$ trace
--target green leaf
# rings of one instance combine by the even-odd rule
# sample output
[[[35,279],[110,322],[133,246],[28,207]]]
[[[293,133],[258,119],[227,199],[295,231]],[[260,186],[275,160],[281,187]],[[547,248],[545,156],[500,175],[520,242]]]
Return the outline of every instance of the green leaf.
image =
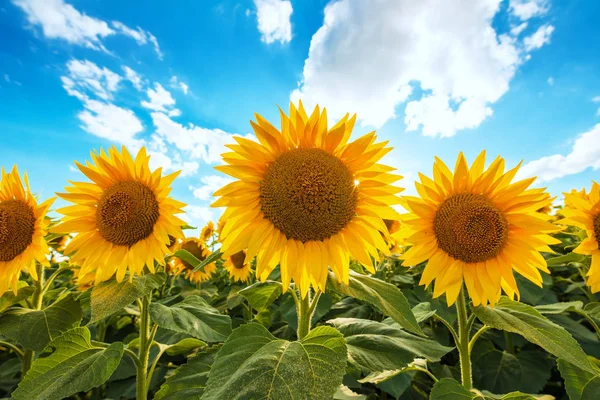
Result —
[[[188,360],[188,362],[177,369],[174,374],[167,378],[165,382],[155,396],[155,400],[175,400],[179,399],[194,400],[200,400],[204,391],[208,378],[208,374],[214,361],[215,352],[209,352],[200,354]]]
[[[593,373],[582,369],[562,359],[558,359],[558,368],[565,382],[565,388],[570,400],[581,400],[596,399],[600,398],[600,368]]]
[[[430,400],[472,400],[478,398],[483,399],[482,395],[478,397],[475,393],[471,392],[465,388],[459,383],[452,379],[447,378],[443,378],[438,381],[433,387],[430,394]]]
[[[82,326],[66,332],[51,342],[48,349],[55,349],[51,355],[37,358],[23,380],[13,394],[11,399],[18,400],[58,400],[66,398],[79,392],[85,392],[106,382],[117,368],[122,357],[124,348],[123,344],[119,342],[112,344],[107,348],[93,346],[90,341],[90,331]]]
[[[36,289],[31,286],[26,286],[19,288],[16,295],[11,291],[6,291],[0,298],[0,313],[9,307],[22,301],[30,297],[34,293]]]
[[[584,311],[590,316],[595,319],[600,321],[600,302],[591,302],[593,303],[589,303],[584,307]]]
[[[546,318],[531,306],[502,297],[495,308],[481,306],[474,309],[476,316],[485,324],[493,328],[519,334],[529,341],[538,345],[555,356],[566,360],[585,370],[594,371],[592,366],[578,343],[565,329]]]
[[[197,348],[207,346],[206,342],[193,338],[185,338],[173,345],[167,346],[166,353],[171,356],[187,353]]]
[[[36,351],[40,351],[44,349],[46,345],[66,331],[76,326],[78,326],[82,319],[82,311],[79,302],[74,299],[73,295],[69,294],[44,310],[33,310],[21,308],[10,308],[0,315],[0,336],[4,336],[20,344],[27,349],[31,349]]]
[[[565,265],[571,262],[580,262],[585,259],[585,255],[583,255],[571,252],[564,255],[559,256],[547,259],[548,266],[560,266]]]
[[[261,311],[269,307],[282,293],[282,286],[281,282],[269,281],[257,282],[237,292],[244,297],[253,308],[260,312]]]
[[[181,302],[171,306],[166,306],[159,303],[150,303],[150,314],[152,321],[161,327],[167,329],[177,332],[188,334],[196,338],[209,342],[220,342],[225,341],[231,332],[231,320],[229,316],[220,314],[217,309],[213,308],[201,297],[194,295],[186,298]]]
[[[223,253],[221,252],[215,252],[209,255],[206,259],[202,261],[197,258],[186,250],[181,249],[177,251],[172,255],[184,261],[193,266],[192,272],[204,271],[204,267],[220,259]]]
[[[165,273],[158,273],[139,276],[134,276],[131,282],[127,279],[120,283],[115,280],[107,281],[93,287],[91,295],[91,304],[92,314],[90,324],[91,324],[120,311],[141,297],[150,293],[164,284],[166,277]]]
[[[427,320],[436,314],[436,310],[431,310],[431,304],[427,302],[423,302],[425,303],[420,303],[413,307],[412,311],[415,316],[416,320],[420,323],[421,323]]]
[[[281,400],[294,399],[331,399],[342,380],[346,365],[346,347],[342,335],[332,327],[321,326],[314,329],[301,341],[292,342],[276,338],[260,324],[250,323],[240,327],[233,332],[217,355],[209,377],[203,400],[239,399],[264,398]]]
[[[571,302],[567,302],[557,303],[545,305],[536,306],[535,309],[542,314],[558,314],[570,311],[577,311],[583,309],[583,303],[580,301],[573,301]]]
[[[515,356],[505,351],[501,351],[494,349],[486,352],[481,353],[479,357],[473,360],[474,374],[474,383],[477,388],[488,390],[495,393],[506,393],[518,388],[522,379],[522,370],[521,365]]]
[[[328,321],[345,336],[348,352],[349,361],[366,370],[377,372],[404,368],[418,357],[426,358],[434,362],[440,361],[441,357],[453,349],[443,346],[435,341],[417,336],[404,331],[396,326],[391,326],[384,323],[368,320],[345,318],[340,318]]]
[[[329,273],[328,280],[328,284],[338,293],[358,299],[370,303],[385,315],[390,317],[403,328],[413,333],[423,336],[425,336],[417,321],[406,298],[398,288],[390,284],[375,278],[365,275],[359,274],[351,270],[350,271],[349,285],[339,283],[332,273]]]
[[[339,386],[335,394],[334,395],[333,400],[365,400],[368,398],[364,395],[358,394],[353,392],[352,390],[347,387],[343,385],[342,385],[340,386]]]

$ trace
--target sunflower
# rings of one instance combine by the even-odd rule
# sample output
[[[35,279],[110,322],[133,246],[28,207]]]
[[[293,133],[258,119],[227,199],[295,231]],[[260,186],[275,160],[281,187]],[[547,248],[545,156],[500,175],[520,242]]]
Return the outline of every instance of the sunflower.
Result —
[[[599,246],[600,230],[600,185],[594,181],[589,194],[584,190],[578,192],[574,190],[569,193],[565,193],[565,207],[562,211],[566,218],[557,222],[562,225],[571,225],[585,230],[587,236],[578,247],[573,250],[574,253],[590,255],[592,259],[591,266],[587,274],[587,284],[591,289],[593,293],[600,292],[600,250]]]
[[[251,263],[247,261],[246,255],[246,251],[241,251],[228,257],[224,263],[223,266],[228,272],[231,278],[235,281],[243,282],[247,282],[252,272],[251,267]]]
[[[550,218],[536,211],[551,204],[553,199],[542,189],[527,189],[536,178],[531,178],[511,183],[521,164],[504,173],[504,160],[498,156],[485,171],[485,151],[480,153],[469,169],[465,156],[460,152],[453,172],[437,157],[433,169],[434,180],[420,174],[420,181],[415,184],[420,197],[405,197],[405,207],[411,212],[403,215],[402,236],[413,246],[403,255],[405,266],[414,266],[428,260],[419,283],[428,286],[435,279],[434,298],[445,293],[449,306],[454,303],[464,283],[475,306],[496,303],[502,290],[511,297],[520,296],[513,273],[514,270],[537,285],[542,287],[542,277],[539,270],[548,272],[546,261],[538,251],[553,252],[547,245],[561,243],[546,233],[557,231],[556,227],[546,220]]]
[[[200,236],[200,239],[205,243],[207,243],[211,237],[212,237],[215,232],[215,227],[213,222],[209,221],[206,226],[202,229]]]
[[[227,221],[220,234],[225,258],[247,249],[246,257],[250,260],[257,256],[257,276],[264,281],[279,263],[284,291],[294,281],[304,298],[311,286],[324,291],[329,266],[339,281],[348,283],[350,255],[371,271],[375,271],[372,259],[378,260],[381,253],[389,256],[389,250],[380,233],[389,234],[382,219],[398,219],[399,215],[391,206],[401,203],[396,195],[403,190],[391,185],[402,177],[391,173],[395,169],[378,163],[381,158],[391,150],[387,142],[375,143],[376,136],[374,131],[353,142],[349,140],[356,118],[347,115],[328,130],[326,110],[316,107],[309,118],[300,101],[298,108],[291,104],[289,117],[281,111],[281,131],[256,113],[256,123],[250,121],[259,143],[240,137],[235,137],[237,144],[226,146],[233,151],[223,154],[226,165],[215,168],[238,179],[215,192],[218,199],[212,207],[227,207],[222,218]]]
[[[80,277],[96,271],[95,283],[109,280],[116,272],[116,280],[121,282],[129,270],[131,280],[134,274],[141,274],[145,265],[151,272],[155,272],[154,261],[164,266],[164,256],[170,252],[167,246],[171,243],[171,238],[183,237],[181,227],[186,223],[174,215],[181,213],[185,204],[168,197],[171,190],[170,185],[179,173],[161,176],[162,169],[151,171],[148,164],[149,159],[143,147],[134,159],[124,147],[120,152],[113,146],[107,152],[91,153],[93,163],[77,164],[78,168],[93,182],[69,182],[73,185],[65,188],[68,193],[58,193],[58,196],[75,204],[56,210],[64,215],[62,223],[50,229],[57,233],[78,233],[65,248],[65,254],[71,255],[71,262],[81,266]]]
[[[200,283],[209,280],[211,276],[216,270],[216,265],[212,263],[205,266],[202,271],[193,272],[194,266],[184,260],[175,256],[171,258],[168,264],[169,273],[176,275],[185,274],[185,278],[194,283]],[[177,245],[176,250],[182,249],[187,251],[199,260],[204,261],[210,254],[209,250],[201,239],[193,238],[185,238]]]
[[[2,167],[0,185],[0,296],[11,287],[16,295],[17,289],[17,283],[22,269],[28,269],[34,279],[38,279],[35,265],[36,261],[45,265],[48,264],[47,256],[50,250],[44,239],[49,222],[45,215],[55,198],[49,199],[38,205],[37,201],[31,192],[26,173],[24,176],[25,188],[15,165],[11,171],[8,175]]]

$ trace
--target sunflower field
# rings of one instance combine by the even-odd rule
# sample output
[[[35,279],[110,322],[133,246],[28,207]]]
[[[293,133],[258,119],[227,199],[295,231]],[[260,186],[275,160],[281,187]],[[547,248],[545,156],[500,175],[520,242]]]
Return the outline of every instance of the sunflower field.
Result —
[[[213,207],[222,209],[222,217],[198,231],[185,223],[184,204],[170,195],[177,172],[166,176],[161,169],[151,170],[145,148],[131,154],[126,148],[93,151],[89,159],[76,164],[81,178],[66,185],[60,207],[53,208],[55,198],[41,199],[16,167],[3,167],[0,183],[0,398],[20,400],[88,399],[227,400],[243,399],[302,400],[430,399],[434,400],[549,399],[600,400],[600,184],[553,195],[534,185],[535,178],[515,179],[520,166],[507,165],[501,156],[487,160],[485,150],[469,163],[462,152],[453,160],[434,159],[432,171],[422,171],[415,185],[417,196],[403,196],[402,177],[379,160],[394,150],[372,132],[351,140],[357,116],[347,115],[331,127],[325,110],[318,107],[308,113],[300,102],[281,112],[281,123],[271,123],[257,114],[251,125],[257,140],[237,137],[216,169],[235,180],[215,192]]]

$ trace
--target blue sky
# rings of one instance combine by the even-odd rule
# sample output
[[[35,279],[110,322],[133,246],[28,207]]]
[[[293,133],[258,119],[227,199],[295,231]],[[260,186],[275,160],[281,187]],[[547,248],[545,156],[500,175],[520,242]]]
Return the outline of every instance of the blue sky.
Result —
[[[0,0],[0,164],[7,168],[15,164],[28,173],[33,189],[45,198],[62,189],[67,180],[81,180],[79,172],[73,170],[73,160],[87,160],[91,150],[114,144],[136,149],[144,145],[152,152],[154,165],[184,171],[175,184],[173,195],[189,204],[188,221],[199,226],[219,213],[209,208],[211,192],[226,181],[213,168],[233,134],[249,135],[254,111],[278,124],[277,104],[286,109],[290,99],[326,106],[332,119],[346,112],[358,112],[357,135],[377,129],[381,139],[390,140],[395,149],[386,160],[408,178],[402,184],[414,193],[412,181],[419,171],[429,174],[435,154],[452,165],[461,149],[471,159],[484,148],[490,156],[502,155],[510,166],[524,159],[523,176],[539,175],[538,185],[547,186],[553,194],[590,185],[600,165],[600,5],[596,1],[518,0],[271,0],[177,1],[174,7],[157,0],[129,0],[124,8],[122,0]]]

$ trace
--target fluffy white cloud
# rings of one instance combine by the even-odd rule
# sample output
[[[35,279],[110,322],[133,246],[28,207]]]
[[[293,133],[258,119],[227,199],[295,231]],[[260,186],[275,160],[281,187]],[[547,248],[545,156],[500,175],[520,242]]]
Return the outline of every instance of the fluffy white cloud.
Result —
[[[533,17],[545,15],[549,10],[550,0],[510,0],[509,7],[509,11],[514,15],[522,20],[527,20]]]
[[[533,34],[525,38],[524,41],[525,50],[530,51],[538,49],[545,45],[550,43],[551,36],[555,28],[551,25],[543,25]]]
[[[118,88],[121,76],[106,68],[107,67],[100,68],[94,63],[87,60],[73,60],[67,62],[68,75],[61,77],[62,82],[65,89],[69,94],[83,100],[88,97],[86,93],[90,92],[94,95],[104,100],[108,100],[112,99],[112,95]]]
[[[420,87],[422,95],[407,104],[405,119],[409,131],[422,128],[424,135],[452,136],[460,129],[474,128],[492,114],[491,106],[506,93],[518,67],[525,61],[526,53],[522,41],[509,32],[497,32],[493,26],[493,19],[499,11],[501,0],[480,0],[475,2],[467,0],[376,0],[376,6],[369,0],[341,0],[330,2],[325,9],[323,26],[313,35],[300,86],[291,95],[292,100],[302,99],[310,107],[317,103],[327,106],[330,116],[337,118],[348,112],[357,112],[363,124],[379,128],[389,120],[396,117],[396,107],[407,100],[416,87]]]
[[[548,181],[581,172],[589,168],[596,170],[600,167],[600,124],[597,124],[589,131],[582,134],[576,138],[570,152],[566,155],[557,154],[540,158],[540,159],[529,162],[523,166],[519,172],[519,177],[537,176],[540,181]]]
[[[226,132],[219,129],[207,129],[190,124],[188,128],[174,121],[167,115],[161,112],[153,112],[151,115],[156,133],[167,143],[173,145],[180,151],[188,156],[193,160],[201,160],[207,163],[216,163],[221,161],[220,155],[227,150],[226,144],[234,143],[232,134]]]
[[[201,185],[197,187],[191,185],[189,188],[193,193],[194,197],[200,200],[210,200],[214,192],[226,185],[234,181],[232,179],[226,176],[216,175],[211,175],[209,176],[205,176],[200,179]]]
[[[553,86],[554,84],[554,79],[553,77],[549,77],[547,80],[548,85]]]
[[[124,66],[122,67],[125,73],[125,77],[131,82],[136,89],[141,91],[143,82],[142,79],[138,73],[129,67],[128,66]]]
[[[170,80],[171,87],[179,89],[183,91],[186,96],[189,92],[189,86],[185,83],[181,81],[176,77],[178,76],[172,76]]]
[[[85,110],[78,114],[78,118],[83,124],[82,129],[91,134],[111,141],[120,144],[135,148],[138,148],[144,143],[134,137],[144,130],[141,122],[131,110],[125,109],[112,104],[94,100],[88,100],[84,102]]]
[[[93,49],[107,51],[102,42],[105,37],[112,35],[120,34],[131,37],[140,45],[146,44],[148,41],[152,43],[158,56],[163,58],[156,38],[150,33],[145,31],[138,27],[136,31],[117,21],[112,22],[112,28],[103,20],[89,16],[79,11],[63,0],[12,0],[14,4],[25,12],[28,22],[33,26],[40,26],[45,37],[52,39],[62,39],[69,43],[83,46]]]
[[[510,31],[511,35],[516,37],[518,36],[527,28],[528,24],[527,22],[524,22],[516,26],[513,26]]]
[[[155,83],[155,89],[149,88],[146,92],[148,96],[150,101],[141,101],[141,105],[145,108],[155,111],[167,112],[167,108],[169,108],[175,105],[175,101],[171,95],[171,93],[158,83]]]
[[[268,44],[278,41],[283,44],[291,41],[292,37],[292,31],[290,18],[293,11],[291,2],[287,0],[253,0],[257,10],[256,12],[257,16],[258,29],[261,34],[261,40]]]
[[[216,222],[222,213],[222,209],[214,209],[207,206],[188,205],[184,209],[186,214],[182,215],[182,219],[183,217],[189,225],[198,227],[200,229],[210,221]],[[188,236],[190,235],[188,232]]]

